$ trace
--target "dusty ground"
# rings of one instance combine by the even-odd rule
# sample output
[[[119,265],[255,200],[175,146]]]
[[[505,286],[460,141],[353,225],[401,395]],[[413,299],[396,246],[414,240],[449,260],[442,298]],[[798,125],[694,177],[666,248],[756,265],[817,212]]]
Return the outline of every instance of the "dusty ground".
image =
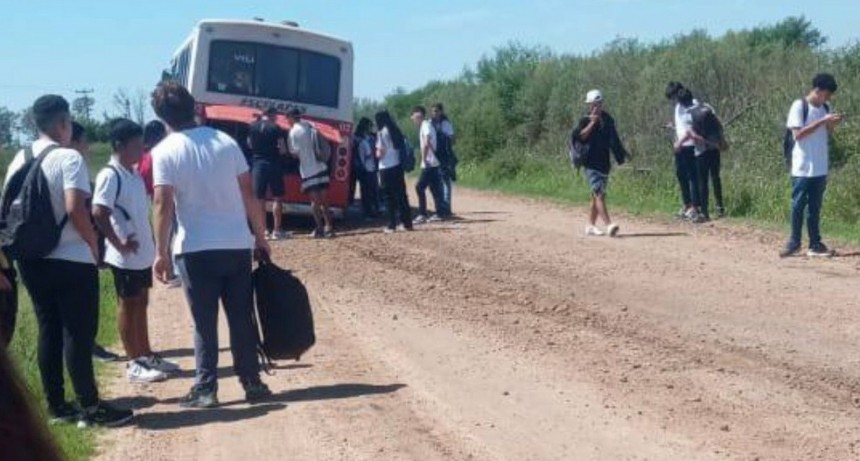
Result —
[[[272,404],[245,406],[235,377],[221,381],[222,409],[185,412],[175,402],[191,385],[191,372],[166,383],[141,388],[118,379],[110,393],[139,408],[137,426],[106,434],[100,460],[682,460],[860,460],[860,327],[857,296],[858,261],[853,258],[778,260],[779,236],[726,225],[694,228],[684,224],[625,220],[619,240],[582,238],[581,212],[552,205],[460,190],[454,204],[464,220],[384,237],[376,228],[348,231],[332,242],[300,238],[276,245],[276,261],[295,270],[314,296],[319,343],[299,364],[288,364],[267,380],[277,395]],[[154,342],[191,370],[191,320],[180,292],[157,289],[151,317]],[[231,375],[229,350],[223,349],[223,375]]]

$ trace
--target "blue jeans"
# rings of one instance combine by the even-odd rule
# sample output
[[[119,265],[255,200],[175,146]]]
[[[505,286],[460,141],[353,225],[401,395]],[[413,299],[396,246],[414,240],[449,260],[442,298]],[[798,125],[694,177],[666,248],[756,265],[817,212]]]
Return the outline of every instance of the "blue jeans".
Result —
[[[792,188],[791,234],[789,244],[793,246],[800,246],[804,216],[805,212],[810,244],[810,248],[821,243],[820,226],[820,214],[827,182],[827,176],[809,178],[801,177],[792,177]]]
[[[446,209],[446,204],[443,197],[443,185],[440,167],[429,167],[422,170],[419,180],[416,186],[416,191],[419,201],[418,215],[426,217],[428,215],[426,195],[426,190],[429,186],[434,201],[436,214],[441,217],[446,217],[449,213]]]
[[[227,318],[234,369],[239,379],[252,379],[258,377],[260,369],[257,353],[258,334],[253,323],[252,255],[250,250],[212,250],[180,255],[177,259],[185,293],[194,321],[194,340],[196,367],[196,384],[211,389],[217,389],[217,377],[219,346],[218,329],[219,299],[222,303]]]
[[[452,167],[445,167],[441,169],[442,197],[445,210],[448,215],[452,215],[452,192],[453,178]]]

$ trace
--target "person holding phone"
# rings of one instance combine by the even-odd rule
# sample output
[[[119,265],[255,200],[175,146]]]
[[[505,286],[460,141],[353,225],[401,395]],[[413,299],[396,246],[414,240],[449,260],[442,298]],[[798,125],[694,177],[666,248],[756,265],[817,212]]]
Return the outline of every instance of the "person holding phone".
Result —
[[[812,83],[812,88],[805,98],[797,100],[793,103],[789,112],[786,127],[792,132],[794,144],[791,153],[791,178],[792,182],[791,221],[791,233],[788,241],[780,254],[781,258],[791,256],[800,251],[802,230],[805,214],[809,238],[808,257],[830,257],[835,253],[822,242],[820,231],[820,217],[824,194],[826,189],[829,164],[829,134],[843,121],[843,114],[832,113],[828,104],[839,87],[833,75],[822,73],[815,76]]]
[[[616,237],[620,229],[619,225],[612,222],[606,203],[606,195],[611,167],[610,150],[618,165],[622,165],[629,155],[622,145],[618,135],[614,118],[604,110],[604,100],[602,92],[598,90],[592,90],[587,93],[586,100],[588,107],[588,115],[581,119],[572,134],[572,140],[587,145],[587,154],[584,160],[584,171],[592,193],[592,198],[589,214],[589,223],[585,232],[587,236],[602,236],[607,234],[612,237]],[[597,227],[597,218],[601,218],[606,227],[605,232]]]

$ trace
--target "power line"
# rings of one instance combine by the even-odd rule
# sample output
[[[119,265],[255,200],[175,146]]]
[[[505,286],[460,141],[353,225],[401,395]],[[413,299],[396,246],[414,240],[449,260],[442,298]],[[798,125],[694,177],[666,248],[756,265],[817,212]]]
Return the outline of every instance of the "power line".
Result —
[[[91,89],[81,89],[75,90],[76,94],[84,95],[82,97],[84,101],[82,109],[84,113],[84,117],[88,120],[91,120],[91,109],[94,103],[94,99],[89,96],[90,94],[94,93],[94,90],[90,88]]]

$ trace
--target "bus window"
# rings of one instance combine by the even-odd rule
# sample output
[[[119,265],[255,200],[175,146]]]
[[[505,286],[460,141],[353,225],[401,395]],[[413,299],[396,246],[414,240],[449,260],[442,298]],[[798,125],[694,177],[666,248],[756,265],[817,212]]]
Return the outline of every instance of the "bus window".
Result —
[[[341,61],[336,57],[301,49],[250,43],[218,40],[211,43],[208,90],[214,92],[242,95],[252,95],[266,98],[335,108],[339,106],[341,70]]]
[[[256,58],[256,51],[254,45],[235,42],[213,42],[210,57],[209,80],[208,87],[209,91],[242,95],[253,95],[253,83]]]
[[[292,101],[296,100],[298,84],[296,70],[299,64],[299,52],[294,49],[271,46],[259,46],[258,62],[265,64],[257,66],[257,86],[258,94],[273,99]]]
[[[337,58],[313,52],[303,52],[301,58],[299,80],[299,89],[297,99],[300,102],[322,106],[338,108],[340,80],[340,62]]]

